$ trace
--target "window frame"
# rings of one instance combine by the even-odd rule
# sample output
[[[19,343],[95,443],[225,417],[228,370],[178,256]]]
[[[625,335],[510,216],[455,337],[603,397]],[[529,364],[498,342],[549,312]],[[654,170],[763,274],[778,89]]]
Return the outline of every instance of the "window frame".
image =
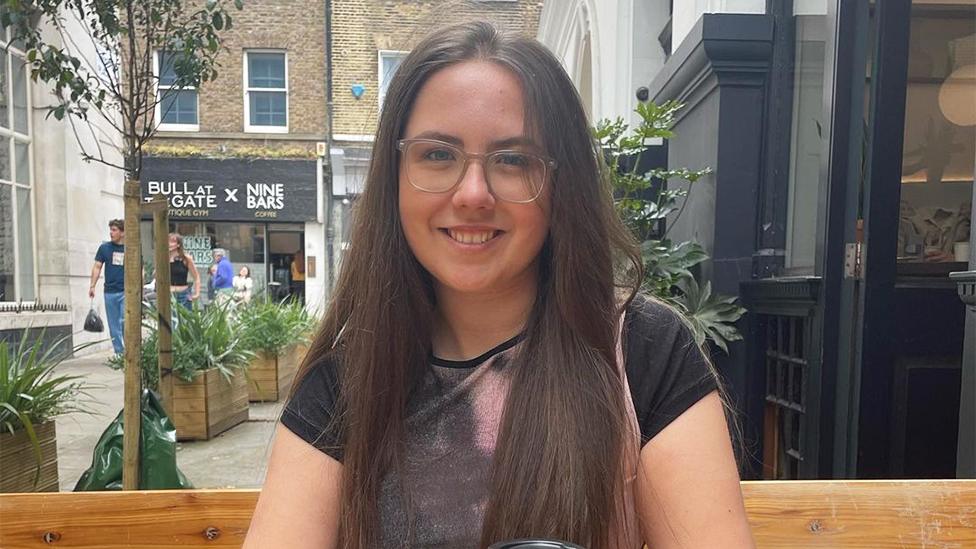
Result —
[[[160,95],[160,89],[172,90],[174,86],[164,85],[160,85],[161,73],[161,69],[159,63],[163,50],[157,48],[153,53],[154,92],[157,100],[154,109],[154,118],[158,121],[157,128],[158,131],[180,132],[200,132],[200,104],[199,91],[196,86],[184,86],[178,91],[192,90],[196,92],[196,124],[166,123],[162,122],[162,98]]]
[[[385,56],[394,57],[399,57],[401,62],[409,53],[409,51],[383,49],[379,49],[377,52],[377,104],[379,109],[381,110],[384,102],[386,93],[383,90],[383,86],[385,82],[383,67],[383,60]]]
[[[245,133],[289,133],[290,119],[290,97],[288,51],[283,49],[249,48],[243,51],[242,73],[243,77],[243,120]],[[284,60],[284,88],[250,88],[249,83],[249,68],[248,57],[250,53],[278,54],[282,55]],[[250,119],[250,93],[251,92],[285,92],[285,126],[252,125]]]
[[[7,121],[10,127],[0,126],[0,138],[8,138],[8,154],[10,169],[10,179],[0,179],[0,189],[5,190],[10,189],[11,208],[13,271],[14,299],[0,300],[0,303],[18,303],[33,304],[37,302],[39,286],[38,279],[37,228],[36,201],[33,136],[33,106],[31,84],[25,52],[8,42],[5,28],[0,37],[0,55],[6,56],[6,80],[3,92],[8,97],[7,110]],[[20,231],[21,219],[17,201],[19,189],[25,189],[30,193],[29,204],[31,219],[29,230],[32,249],[32,273],[31,282],[34,298],[29,300],[20,299],[24,292],[20,275],[21,258],[20,253],[22,235]],[[26,134],[16,130],[13,82],[13,57],[18,57],[24,61],[25,107],[27,114],[27,125]],[[16,146],[18,142],[28,146],[27,162],[30,171],[27,183],[18,182],[18,171],[16,155]]]

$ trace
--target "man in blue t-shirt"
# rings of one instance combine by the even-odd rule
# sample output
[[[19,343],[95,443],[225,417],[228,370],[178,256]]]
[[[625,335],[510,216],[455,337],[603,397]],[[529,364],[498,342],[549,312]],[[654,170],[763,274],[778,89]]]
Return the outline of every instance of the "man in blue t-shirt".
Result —
[[[94,264],[92,268],[89,297],[94,299],[96,285],[103,266],[105,267],[104,297],[107,321],[115,354],[121,354],[123,350],[124,286],[124,221],[120,219],[114,219],[109,222],[110,241],[101,243],[96,253]]]

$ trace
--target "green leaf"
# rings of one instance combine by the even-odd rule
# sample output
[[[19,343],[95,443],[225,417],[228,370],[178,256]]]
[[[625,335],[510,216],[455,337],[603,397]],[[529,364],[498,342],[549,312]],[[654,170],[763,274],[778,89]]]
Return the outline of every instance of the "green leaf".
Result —
[[[212,15],[212,24],[214,28],[218,31],[223,29],[223,18],[220,12],[214,12]]]

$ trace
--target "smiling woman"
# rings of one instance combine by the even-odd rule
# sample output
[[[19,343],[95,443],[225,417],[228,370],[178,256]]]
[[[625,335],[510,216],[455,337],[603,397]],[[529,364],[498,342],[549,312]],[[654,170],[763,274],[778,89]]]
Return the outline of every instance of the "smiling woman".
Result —
[[[752,546],[715,373],[678,314],[639,295],[640,255],[614,211],[609,187],[574,86],[553,56],[534,40],[502,33],[485,23],[468,23],[435,31],[405,58],[387,90],[370,169],[338,287],[282,417],[263,490],[247,540],[246,547],[483,547],[521,537],[555,538],[593,548],[700,546],[746,547]]]

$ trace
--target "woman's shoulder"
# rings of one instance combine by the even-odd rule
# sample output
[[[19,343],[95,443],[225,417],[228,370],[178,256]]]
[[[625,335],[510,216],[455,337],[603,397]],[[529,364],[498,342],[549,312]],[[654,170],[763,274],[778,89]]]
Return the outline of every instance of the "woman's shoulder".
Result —
[[[625,330],[627,334],[636,334],[649,337],[655,335],[678,335],[682,332],[690,332],[690,327],[681,313],[673,307],[655,298],[638,293],[626,307]]]

